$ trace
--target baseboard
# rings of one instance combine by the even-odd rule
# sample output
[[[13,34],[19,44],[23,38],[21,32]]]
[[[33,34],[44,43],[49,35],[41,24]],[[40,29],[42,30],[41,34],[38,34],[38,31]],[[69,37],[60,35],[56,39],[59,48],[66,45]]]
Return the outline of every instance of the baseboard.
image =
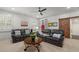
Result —
[[[72,35],[72,39],[79,39],[79,35]]]

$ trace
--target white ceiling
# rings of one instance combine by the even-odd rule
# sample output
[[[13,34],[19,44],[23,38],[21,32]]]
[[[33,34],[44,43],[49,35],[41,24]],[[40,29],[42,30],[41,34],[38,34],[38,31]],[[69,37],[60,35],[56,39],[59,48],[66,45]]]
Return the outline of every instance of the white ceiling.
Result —
[[[1,10],[4,10],[12,12],[18,13],[22,14],[20,13],[27,15],[32,16],[30,17],[41,18],[50,16],[54,16],[66,13],[74,12],[79,10],[79,8],[77,7],[73,7],[69,8],[65,7],[42,7],[42,9],[45,8],[47,8],[47,10],[43,12],[43,13],[42,17],[38,11],[38,7],[0,7]]]

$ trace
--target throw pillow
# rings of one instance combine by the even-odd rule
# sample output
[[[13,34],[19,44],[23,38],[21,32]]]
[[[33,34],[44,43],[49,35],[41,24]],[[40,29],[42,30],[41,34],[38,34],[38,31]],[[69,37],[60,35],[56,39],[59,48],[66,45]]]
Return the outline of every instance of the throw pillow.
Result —
[[[15,31],[15,35],[21,35],[20,31]]]
[[[60,38],[61,36],[61,34],[53,34],[53,37]]]
[[[25,34],[30,34],[30,31],[29,30],[25,30]]]

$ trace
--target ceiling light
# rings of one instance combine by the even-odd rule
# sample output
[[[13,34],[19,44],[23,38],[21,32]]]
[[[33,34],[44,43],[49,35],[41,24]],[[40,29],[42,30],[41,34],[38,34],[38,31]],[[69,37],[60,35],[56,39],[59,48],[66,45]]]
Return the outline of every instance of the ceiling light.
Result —
[[[37,27],[36,25],[36,29],[39,29],[38,25]]]
[[[67,7],[68,9],[72,7]]]
[[[13,10],[15,10],[15,8],[10,8]]]

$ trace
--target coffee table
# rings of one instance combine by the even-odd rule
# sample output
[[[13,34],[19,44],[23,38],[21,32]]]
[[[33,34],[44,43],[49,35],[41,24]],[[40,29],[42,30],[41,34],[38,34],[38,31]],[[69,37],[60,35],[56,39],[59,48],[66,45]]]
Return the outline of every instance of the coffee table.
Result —
[[[32,41],[32,37],[28,37],[24,39],[24,43],[25,47],[24,51],[27,51],[27,48],[32,47],[32,46],[36,48],[37,48],[38,52],[40,52],[40,51],[39,47],[41,42],[42,42],[42,38],[38,37],[34,40],[36,41]]]

